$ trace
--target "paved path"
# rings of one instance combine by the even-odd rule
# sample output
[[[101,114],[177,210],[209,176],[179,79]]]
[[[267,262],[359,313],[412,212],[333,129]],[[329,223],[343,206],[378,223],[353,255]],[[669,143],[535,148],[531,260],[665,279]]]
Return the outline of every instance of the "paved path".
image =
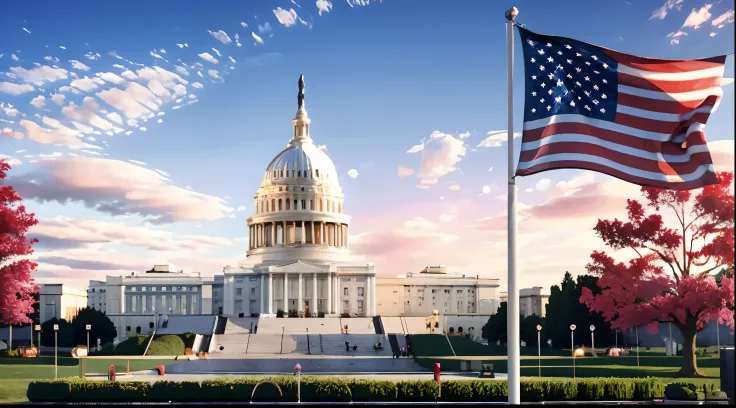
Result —
[[[265,377],[268,375],[260,374],[255,375],[235,374],[167,374],[163,376],[159,376],[150,371],[134,372],[129,376],[118,376],[117,381],[142,381],[146,382],[167,381],[199,381],[210,380],[219,378],[234,379],[246,377]],[[396,381],[405,380],[433,380],[433,374],[429,373],[373,373],[355,374],[345,373],[341,374],[323,373],[302,373],[305,375],[325,375],[346,378],[386,380]],[[441,376],[442,380],[473,380],[478,379],[477,374],[448,373]],[[496,374],[496,379],[484,378],[482,380],[507,380],[506,374]],[[93,380],[106,380],[106,376],[99,375],[93,376],[88,374],[87,378]],[[280,375],[292,375],[287,373],[280,373]]]
[[[290,357],[280,358],[242,359],[218,359],[196,360],[166,366],[166,374],[227,374],[231,373],[266,374],[292,373],[296,363],[301,364],[303,372],[316,374],[339,373],[365,373],[428,372],[428,370],[415,363],[413,359],[369,358],[348,357],[338,358],[306,358],[302,356],[298,358]]]

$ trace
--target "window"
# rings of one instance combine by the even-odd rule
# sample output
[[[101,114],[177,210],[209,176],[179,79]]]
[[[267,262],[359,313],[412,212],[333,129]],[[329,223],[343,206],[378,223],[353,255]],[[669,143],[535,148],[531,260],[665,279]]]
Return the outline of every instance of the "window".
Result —
[[[418,293],[424,293],[424,289],[418,289],[418,291],[417,289]]]
[[[132,331],[131,330],[131,326],[126,326],[126,332]]]
[[[304,187],[301,187],[301,190],[302,192],[306,190],[305,189]]]
[[[141,332],[141,326],[137,326],[136,329],[136,334],[140,334]]]
[[[272,199],[271,202],[271,211],[275,211],[276,206],[276,202],[275,199]]]
[[[243,278],[241,277],[239,277],[235,279],[236,283],[243,283]]]
[[[302,210],[306,210],[307,209],[306,206],[306,200],[301,200],[302,208],[301,206]]]
[[[149,328],[152,329],[154,328],[154,322],[150,322],[149,324]]]
[[[242,288],[236,288],[236,295],[238,296],[242,296]]]
[[[290,210],[290,200],[288,197],[286,200],[286,205],[285,209],[288,210]]]
[[[364,289],[363,287],[359,287],[357,288],[358,294],[359,297],[363,297],[364,295]]]
[[[431,291],[433,294],[436,293],[436,289],[432,289],[432,291]]]
[[[445,289],[444,292],[446,294],[450,294],[450,290],[449,289]]]
[[[255,288],[251,288],[251,296],[255,296],[256,294],[256,290]]]
[[[281,211],[282,211],[282,199],[279,199],[278,202],[278,210]]]
[[[458,296],[459,295],[462,294],[463,291],[460,289],[458,290],[457,291]]]
[[[319,170],[317,170],[319,169],[315,170],[316,177],[319,177]]]
[[[258,280],[258,278],[256,277],[249,277],[249,281],[254,282]]]
[[[349,313],[349,301],[344,301],[343,304],[343,313]]]
[[[344,296],[348,296],[348,289],[349,288],[345,287],[343,289],[343,294]]]
[[[363,314],[363,302],[362,300],[358,300],[358,314],[361,315]]]

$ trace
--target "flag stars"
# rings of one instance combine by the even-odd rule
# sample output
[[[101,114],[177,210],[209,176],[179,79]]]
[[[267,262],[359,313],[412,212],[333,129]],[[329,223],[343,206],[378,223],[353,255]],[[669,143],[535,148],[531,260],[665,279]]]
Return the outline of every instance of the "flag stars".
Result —
[[[590,78],[587,76],[585,76],[584,79],[586,81],[590,81]]]
[[[597,60],[598,60],[598,57],[594,55],[590,57],[592,58],[590,59]]]
[[[534,91],[530,94],[532,94],[532,96],[536,96],[537,95],[536,91]]]
[[[603,99],[607,99],[607,98],[606,94],[602,94],[601,97]]]
[[[608,68],[608,64],[607,63],[603,63],[602,66],[605,70],[606,69]]]
[[[543,49],[539,49],[538,52],[540,55],[544,55],[545,53]]]
[[[599,90],[599,87],[596,85],[594,85],[593,88],[595,90]]]
[[[600,72],[596,70],[592,71],[596,74],[600,74]]]
[[[540,71],[544,71],[545,70],[545,66],[544,65],[540,65],[539,67]]]
[[[577,67],[575,67],[575,71],[578,73],[579,73],[583,70],[581,68]]]
[[[532,108],[531,111],[532,113],[536,113],[536,109],[534,108]]]
[[[575,82],[576,86],[581,87],[581,83],[577,81]]]
[[[596,99],[595,98],[592,102],[594,103],[592,104],[598,105],[599,103],[600,102]]]
[[[536,75],[532,75],[531,78],[532,80],[536,80],[537,78],[537,76]]]
[[[571,46],[566,44],[565,47],[567,49],[572,49],[572,47]]]
[[[550,80],[554,78],[555,74],[554,76],[554,73],[550,73],[548,76],[548,77]]]
[[[585,61],[585,64],[589,66],[592,64],[588,61]]]
[[[601,113],[605,113],[605,108],[601,108],[600,111]]]
[[[556,84],[558,87],[562,87],[564,84],[565,83],[561,80],[559,78]]]
[[[560,103],[562,98],[559,96],[554,98],[556,103]]]
[[[545,88],[546,84],[545,83],[541,83],[540,86],[543,88]]]
[[[575,107],[576,104],[575,104],[574,100],[570,102],[570,106],[573,107]]]
[[[559,55],[563,55],[562,51],[558,51],[557,54]]]
[[[548,47],[552,47],[552,44],[551,43],[547,43],[546,46]]]
[[[584,108],[585,109],[589,111],[591,111],[591,108],[587,105],[585,105]]]
[[[528,44],[533,47],[535,44],[533,40],[528,40]]]
[[[564,71],[563,67],[561,67],[563,66],[559,64],[556,66],[556,70],[562,70]]]
[[[551,106],[549,105],[546,107],[549,112],[551,110]]]
[[[548,92],[549,95],[552,95],[553,94],[553,90],[551,89],[549,89]]]
[[[545,99],[543,98],[541,98],[540,101],[540,103],[544,103]]]
[[[554,61],[555,60],[551,57],[549,57],[547,58],[548,62],[553,63]]]
[[[576,53],[577,58],[578,57],[582,57],[582,54],[580,53]]]
[[[606,84],[609,82],[605,79],[602,79],[602,81],[605,85]]]
[[[569,75],[568,73],[567,78],[572,79],[573,77],[570,73]]]
[[[536,59],[532,57],[530,60],[531,63],[535,63],[536,61]]]
[[[567,64],[571,64],[574,62],[570,59],[568,59],[566,60]]]

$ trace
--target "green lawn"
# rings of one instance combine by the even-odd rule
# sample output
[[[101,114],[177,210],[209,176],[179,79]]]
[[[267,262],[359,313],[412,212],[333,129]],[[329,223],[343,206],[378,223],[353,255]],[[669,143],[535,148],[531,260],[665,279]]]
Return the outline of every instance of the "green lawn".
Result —
[[[55,374],[54,357],[43,357],[35,358],[0,358],[0,403],[27,401],[26,394],[28,384],[31,380],[54,378]],[[107,372],[109,365],[114,364],[118,373],[126,373],[128,368],[128,359],[88,359],[86,372],[90,374]],[[151,369],[160,364],[167,365],[185,361],[187,360],[156,359],[130,359],[130,371]],[[58,377],[64,377],[79,376],[78,360],[70,357],[63,357],[58,359]]]

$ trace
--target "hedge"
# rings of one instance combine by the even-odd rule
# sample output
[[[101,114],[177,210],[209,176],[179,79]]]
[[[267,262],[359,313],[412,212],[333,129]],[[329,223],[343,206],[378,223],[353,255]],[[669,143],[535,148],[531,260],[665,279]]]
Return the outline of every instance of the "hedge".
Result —
[[[183,355],[185,352],[185,341],[178,335],[165,335],[159,336],[157,335],[151,342],[151,343],[146,354],[148,356],[166,356]]]
[[[297,382],[295,376],[258,379],[253,378],[208,380],[201,382],[125,382],[91,381],[74,378],[34,381],[28,386],[27,396],[30,402],[126,402],[134,401],[185,402],[250,401],[255,387],[260,383],[253,397],[252,401],[284,402],[297,400]],[[562,379],[529,379],[521,380],[521,399],[526,402],[549,401],[592,401],[597,400],[620,401],[650,401],[664,396],[664,384],[656,378],[624,379],[612,378]],[[433,380],[398,381],[347,379],[316,376],[303,376],[301,380],[301,400],[305,402],[396,401],[412,402],[437,400],[438,386]],[[462,401],[503,402],[507,400],[507,382],[500,380],[452,380],[441,382],[441,401]]]

